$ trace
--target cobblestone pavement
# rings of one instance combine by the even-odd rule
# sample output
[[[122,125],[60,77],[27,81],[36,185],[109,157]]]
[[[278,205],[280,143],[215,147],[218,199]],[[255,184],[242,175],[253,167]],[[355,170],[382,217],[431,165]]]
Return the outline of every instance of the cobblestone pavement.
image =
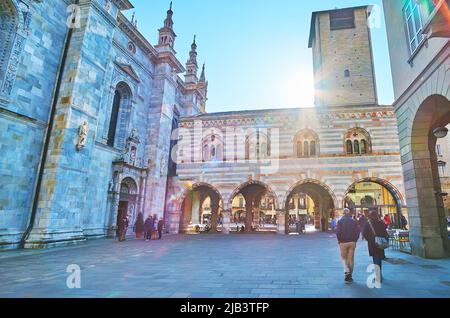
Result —
[[[359,243],[356,255],[355,282],[351,285],[345,285],[336,240],[332,234],[316,233],[303,236],[251,235],[230,235],[169,236],[160,241],[149,242],[132,240],[122,243],[111,240],[92,241],[78,246],[43,250],[0,252],[0,297],[150,297],[195,298],[218,297],[222,298],[271,297],[416,297],[450,297],[450,260],[425,260],[395,251],[388,251],[389,262],[385,263],[384,270],[385,281],[381,289],[369,289],[365,283],[369,274],[365,271],[370,263],[365,242]],[[71,263],[81,266],[81,289],[68,289],[66,285],[66,269]]]

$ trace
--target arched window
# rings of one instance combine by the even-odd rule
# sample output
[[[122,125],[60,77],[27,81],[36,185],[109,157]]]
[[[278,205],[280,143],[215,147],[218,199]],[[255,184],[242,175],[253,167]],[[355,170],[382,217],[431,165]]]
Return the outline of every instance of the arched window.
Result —
[[[346,144],[347,150],[347,154],[351,155],[352,153],[353,155],[353,144],[351,140],[347,140]]]
[[[310,153],[309,152],[309,143],[308,141],[304,141],[303,153],[305,157],[309,157]]]
[[[362,139],[360,143],[360,150],[361,154],[366,154],[367,152],[367,144],[366,140]]]
[[[344,76],[347,78],[351,77],[350,76],[350,72],[347,68],[344,72]]]
[[[310,142],[310,156],[316,156],[316,143],[314,140]]]
[[[202,143],[203,147],[203,153],[202,157],[204,162],[215,161],[219,161],[223,160],[223,156],[222,151],[223,148],[222,143],[222,138],[215,133],[211,133],[211,134],[207,136],[204,138]]]
[[[210,161],[209,160],[209,147],[207,144],[203,146],[203,155],[202,157],[204,162]]]
[[[303,157],[303,153],[302,149],[303,149],[301,140],[300,142],[297,142],[297,158],[299,158]]]
[[[131,90],[126,83],[121,82],[117,86],[114,95],[110,118],[107,139],[107,145],[114,147],[121,148],[125,146],[126,132],[127,126],[129,119],[129,111],[131,107]]]
[[[246,160],[256,160],[265,159],[270,157],[270,146],[271,142],[269,136],[258,129],[257,131],[249,135],[246,140],[246,152],[245,156]]]
[[[354,154],[360,154],[360,149],[359,142],[360,141],[356,140],[354,142]]]
[[[299,132],[296,136],[294,140],[294,144],[295,150],[294,152],[297,158],[301,158],[314,157],[319,155],[319,140],[318,136],[313,130],[306,129]]]
[[[16,30],[18,23],[18,17],[15,8],[13,4],[10,0],[0,1],[0,68],[0,89],[2,89],[6,76],[9,58],[13,47],[16,34]]]
[[[369,133],[365,130],[361,128],[352,128],[346,133],[345,138],[345,152],[349,155],[365,155],[371,153],[371,141]]]

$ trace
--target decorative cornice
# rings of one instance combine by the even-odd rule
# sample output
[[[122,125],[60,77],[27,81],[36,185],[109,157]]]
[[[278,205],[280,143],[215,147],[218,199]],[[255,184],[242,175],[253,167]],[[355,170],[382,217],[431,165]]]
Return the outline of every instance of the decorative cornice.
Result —
[[[265,114],[257,114],[252,117],[244,116],[238,116],[232,112],[214,115],[215,114],[208,114],[195,117],[185,118],[181,118],[180,127],[185,128],[193,128],[195,121],[202,121],[203,127],[243,126],[249,126],[272,123],[286,123],[293,120],[296,120],[296,116],[292,114],[283,114],[283,110],[280,110],[280,112],[272,111]],[[370,119],[372,120],[386,118],[396,118],[393,110],[382,110],[384,111],[364,112],[349,112],[321,113],[310,114],[316,119],[320,121],[349,120],[359,120]],[[301,115],[299,111],[297,115]]]
[[[153,60],[156,59],[158,53],[152,45],[148,41],[131,23],[122,13],[119,13],[117,18],[119,27],[129,38],[131,40],[146,54]]]

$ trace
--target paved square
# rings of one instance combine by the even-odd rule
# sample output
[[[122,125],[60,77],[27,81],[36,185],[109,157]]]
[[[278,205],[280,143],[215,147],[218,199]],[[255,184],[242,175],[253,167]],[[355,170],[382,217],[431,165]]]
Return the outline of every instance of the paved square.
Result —
[[[39,251],[33,250],[0,252],[0,297],[174,297],[178,298],[231,297],[382,297],[450,297],[450,260],[425,260],[394,251],[387,251],[389,262],[384,265],[385,281],[381,289],[370,289],[365,285],[369,274],[365,272],[370,263],[365,242],[359,243],[356,255],[355,284],[345,286],[336,240],[333,234],[316,233],[298,237],[269,235],[230,235],[167,236],[161,241],[148,242],[132,240],[122,243],[111,240],[92,241],[78,246]],[[81,289],[67,289],[66,284],[66,267],[74,263],[81,267]]]

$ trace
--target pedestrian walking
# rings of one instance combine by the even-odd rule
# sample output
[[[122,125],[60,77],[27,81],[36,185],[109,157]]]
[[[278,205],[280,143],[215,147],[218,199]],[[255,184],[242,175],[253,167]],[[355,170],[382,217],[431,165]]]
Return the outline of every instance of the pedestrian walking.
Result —
[[[151,236],[152,232],[153,224],[152,216],[150,215],[149,215],[146,220],[144,224],[145,236],[145,240],[147,241],[151,240]]]
[[[152,236],[151,236],[153,240],[156,240],[157,239],[158,231],[158,216],[155,214],[154,213],[153,220],[153,225],[152,232]]]
[[[354,258],[356,247],[356,243],[358,240],[360,233],[357,221],[354,220],[349,209],[344,209],[344,215],[339,221],[337,225],[337,230],[336,234],[337,238],[340,248],[341,258],[344,266],[345,278],[345,282],[349,283],[353,282]]]
[[[159,222],[158,220],[158,227],[157,225],[158,233],[158,239],[161,240],[162,238],[163,229],[164,225],[164,221],[163,218],[160,218]]]
[[[401,229],[407,231],[408,229],[408,222],[406,218],[402,213],[401,216]]]
[[[384,217],[384,222],[387,229],[390,229],[391,227],[391,219],[389,215],[390,214],[386,214]]]
[[[382,261],[386,258],[384,249],[386,249],[389,245],[389,235],[386,228],[384,221],[380,219],[378,212],[372,212],[369,216],[368,221],[363,231],[363,234],[368,243],[368,248],[369,254],[372,258],[373,262],[376,266],[376,278],[378,282],[382,283]]]
[[[359,227],[362,240],[364,240],[364,237],[363,232],[368,220],[364,213],[359,217],[358,224]]]
[[[129,224],[128,218],[127,215],[123,215],[120,219],[119,221],[118,230],[119,238],[119,242],[122,242],[126,240],[126,235]]]

